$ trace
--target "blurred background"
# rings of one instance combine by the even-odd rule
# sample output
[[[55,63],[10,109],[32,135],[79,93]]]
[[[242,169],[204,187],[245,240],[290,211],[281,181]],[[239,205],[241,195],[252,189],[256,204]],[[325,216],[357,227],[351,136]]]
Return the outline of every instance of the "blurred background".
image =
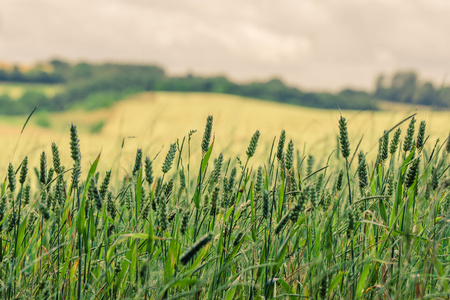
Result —
[[[309,151],[336,148],[337,121],[340,114],[347,116],[352,139],[357,142],[362,136],[366,152],[376,151],[377,140],[383,132],[413,113],[426,120],[431,138],[444,140],[449,133],[450,83],[448,77],[450,57],[450,2],[443,0],[339,0],[279,0],[219,1],[179,0],[156,1],[146,0],[0,0],[0,139],[1,165],[6,166],[8,161],[20,161],[25,153],[34,155],[36,162],[42,149],[49,150],[53,140],[68,148],[68,128],[73,121],[80,128],[82,149],[91,159],[102,149],[105,156],[116,162],[118,157],[127,157],[139,147],[154,155],[177,139],[182,140],[190,130],[199,130],[192,140],[199,145],[206,116],[213,113],[215,119],[214,128],[219,149],[234,155],[241,155],[255,129],[261,129],[263,143],[268,149],[274,136],[284,128],[297,145]],[[26,118],[37,107],[24,129]]]

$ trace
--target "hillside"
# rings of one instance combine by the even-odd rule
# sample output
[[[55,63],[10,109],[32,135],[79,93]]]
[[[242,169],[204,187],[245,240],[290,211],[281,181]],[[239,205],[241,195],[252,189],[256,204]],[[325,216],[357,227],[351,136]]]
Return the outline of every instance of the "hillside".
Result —
[[[313,92],[305,92],[297,88],[288,85],[278,78],[274,78],[264,81],[256,81],[248,83],[236,83],[223,76],[201,76],[190,74],[182,76],[170,76],[159,66],[119,64],[115,63],[95,64],[82,63],[72,64],[57,60],[37,65],[33,68],[25,70],[17,66],[6,69],[0,69],[0,82],[4,82],[2,86],[24,84],[26,91],[18,97],[7,92],[0,91],[0,114],[19,115],[28,113],[36,106],[49,111],[61,111],[82,105],[91,108],[95,108],[109,106],[114,102],[125,98],[129,95],[145,91],[198,92],[218,93],[236,95],[295,105],[329,109],[347,109],[370,110],[377,109],[376,102],[368,93],[347,90],[341,93]],[[26,87],[31,83],[36,84],[54,86],[58,84],[63,86],[56,94],[50,94]]]
[[[71,64],[57,59],[47,63],[24,68],[16,66],[0,69],[0,113],[4,115],[26,115],[37,106],[46,111],[62,111],[78,107],[92,109],[111,106],[115,102],[137,93],[147,91],[194,92],[220,93],[261,99],[268,101],[325,109],[362,110],[392,109],[404,109],[410,106],[421,109],[445,110],[450,108],[450,88],[446,86],[437,87],[431,82],[421,80],[416,73],[399,71],[388,77],[382,74],[376,79],[374,92],[346,89],[336,93],[322,92],[307,92],[286,84],[277,77],[264,81],[255,81],[248,83],[233,82],[224,76],[201,76],[190,74],[179,76],[168,75],[161,67],[149,65],[137,65],[110,63],[98,64],[81,63]]]
[[[412,112],[392,111],[367,112],[312,109],[286,104],[281,104],[254,99],[220,94],[196,93],[147,92],[128,97],[127,100],[116,103],[111,107],[90,111],[80,109],[67,112],[50,113],[36,112],[29,121],[19,142],[17,153],[12,154],[27,116],[4,117],[0,118],[0,133],[2,137],[0,152],[4,154],[0,160],[0,165],[6,166],[11,161],[18,163],[25,154],[31,155],[29,159],[37,162],[42,149],[50,150],[50,145],[54,140],[63,149],[68,149],[68,131],[71,122],[77,124],[82,142],[84,162],[92,161],[102,148],[102,157],[115,162],[117,168],[117,160],[121,154],[124,162],[131,163],[136,147],[142,147],[146,152],[155,155],[161,150],[161,146],[168,147],[168,141],[182,140],[190,130],[201,130],[206,115],[213,114],[215,119],[214,133],[217,138],[218,149],[225,149],[230,156],[241,155],[242,143],[247,143],[250,134],[258,128],[261,132],[261,153],[268,151],[274,137],[283,129],[290,134],[298,148],[319,153],[329,153],[330,148],[336,148],[337,123],[341,113],[349,119],[350,138],[355,145],[364,134],[362,145],[369,154],[377,152],[377,138],[383,134],[382,130],[393,126]],[[448,122],[450,112],[419,111],[417,118],[427,120],[427,133],[433,143],[435,137],[447,136],[449,131]],[[197,133],[192,136],[192,144],[200,144],[201,134]],[[125,137],[124,149],[120,148]]]

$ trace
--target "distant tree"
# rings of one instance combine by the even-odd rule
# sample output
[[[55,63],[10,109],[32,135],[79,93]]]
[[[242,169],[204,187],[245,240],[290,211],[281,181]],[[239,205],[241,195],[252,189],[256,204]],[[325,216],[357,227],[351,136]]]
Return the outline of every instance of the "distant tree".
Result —
[[[4,81],[8,80],[8,76],[7,72],[3,69],[0,69],[0,81]]]
[[[426,82],[423,84],[417,89],[415,98],[415,102],[419,104],[426,105],[433,105],[435,99],[436,93],[435,89],[432,83],[430,82]]]
[[[386,79],[384,74],[381,74],[377,76],[375,83],[375,87],[374,96],[381,99],[386,99],[388,95],[387,94],[387,90],[385,86],[386,82]]]
[[[450,109],[450,86],[449,86],[439,89],[436,93],[436,98],[434,104],[440,106]]]
[[[416,89],[417,77],[416,73],[409,71],[404,72],[399,72],[395,73],[392,79],[391,85],[389,93],[392,100],[401,102],[412,103],[414,94]]]
[[[71,75],[73,79],[77,79],[81,78],[84,79],[92,76],[93,73],[92,66],[87,63],[80,63],[76,65],[75,65],[72,70]]]
[[[70,64],[61,60],[57,59],[54,59],[50,61],[50,66],[51,64],[55,71],[65,71],[71,68]]]
[[[9,80],[11,81],[24,82],[25,80],[24,74],[22,73],[17,65],[15,65],[9,76]]]

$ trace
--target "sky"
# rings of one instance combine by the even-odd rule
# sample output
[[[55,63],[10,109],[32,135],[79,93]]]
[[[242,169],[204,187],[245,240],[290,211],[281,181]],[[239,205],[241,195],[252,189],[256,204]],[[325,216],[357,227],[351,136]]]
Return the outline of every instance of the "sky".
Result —
[[[0,62],[31,63],[57,58],[66,59],[73,62],[84,61],[95,62],[116,61],[120,62],[157,64],[163,67],[171,74],[225,75],[236,81],[264,80],[277,77],[292,85],[308,90],[337,90],[347,87],[372,90],[377,75],[381,73],[390,74],[397,70],[415,70],[422,78],[442,85],[450,69],[450,1],[444,0],[212,0],[0,0]]]

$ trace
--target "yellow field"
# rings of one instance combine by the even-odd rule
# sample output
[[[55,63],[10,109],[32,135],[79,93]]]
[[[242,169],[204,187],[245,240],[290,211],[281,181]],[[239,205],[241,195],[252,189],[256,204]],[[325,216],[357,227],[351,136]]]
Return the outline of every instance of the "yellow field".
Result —
[[[38,92],[42,93],[49,97],[53,96],[58,92],[60,92],[63,88],[63,86],[58,84],[45,84],[23,83],[0,83],[0,95],[6,94],[12,99],[17,99],[21,97],[26,91]]]
[[[50,144],[54,141],[58,144],[64,160],[69,161],[69,129],[71,121],[78,126],[81,143],[82,160],[86,165],[102,150],[101,169],[113,167],[116,171],[118,166],[127,166],[133,163],[136,149],[141,146],[145,156],[153,157],[161,150],[161,154],[155,164],[155,168],[160,168],[160,163],[167,151],[169,144],[186,136],[191,129],[198,130],[192,139],[192,156],[198,155],[207,114],[212,114],[214,118],[215,149],[213,158],[221,152],[228,158],[238,155],[245,158],[245,151],[251,136],[258,128],[261,133],[261,140],[256,156],[265,154],[265,158],[274,137],[278,136],[282,128],[286,130],[287,138],[293,140],[297,149],[323,158],[336,148],[337,125],[340,113],[347,118],[352,151],[363,134],[362,149],[370,155],[377,152],[378,144],[377,139],[383,134],[383,130],[390,128],[413,112],[386,111],[374,112],[345,111],[312,109],[261,101],[234,96],[217,94],[157,92],[140,94],[118,103],[111,108],[88,112],[80,110],[48,115],[34,115],[20,137],[20,132],[26,117],[0,117],[0,124],[0,168],[5,171],[10,160],[17,167],[25,155],[28,155],[31,166],[38,166],[40,152],[45,151],[51,160]],[[427,123],[428,146],[435,143],[437,137],[443,141],[447,138],[450,130],[450,112],[417,111],[417,126],[424,119]],[[90,134],[90,128],[100,122],[106,123],[99,134]],[[51,127],[45,128],[37,126],[36,121],[45,119]],[[123,150],[121,147],[123,138],[131,136],[135,138],[126,138]],[[402,125],[403,132],[402,137],[406,131],[407,123]]]

